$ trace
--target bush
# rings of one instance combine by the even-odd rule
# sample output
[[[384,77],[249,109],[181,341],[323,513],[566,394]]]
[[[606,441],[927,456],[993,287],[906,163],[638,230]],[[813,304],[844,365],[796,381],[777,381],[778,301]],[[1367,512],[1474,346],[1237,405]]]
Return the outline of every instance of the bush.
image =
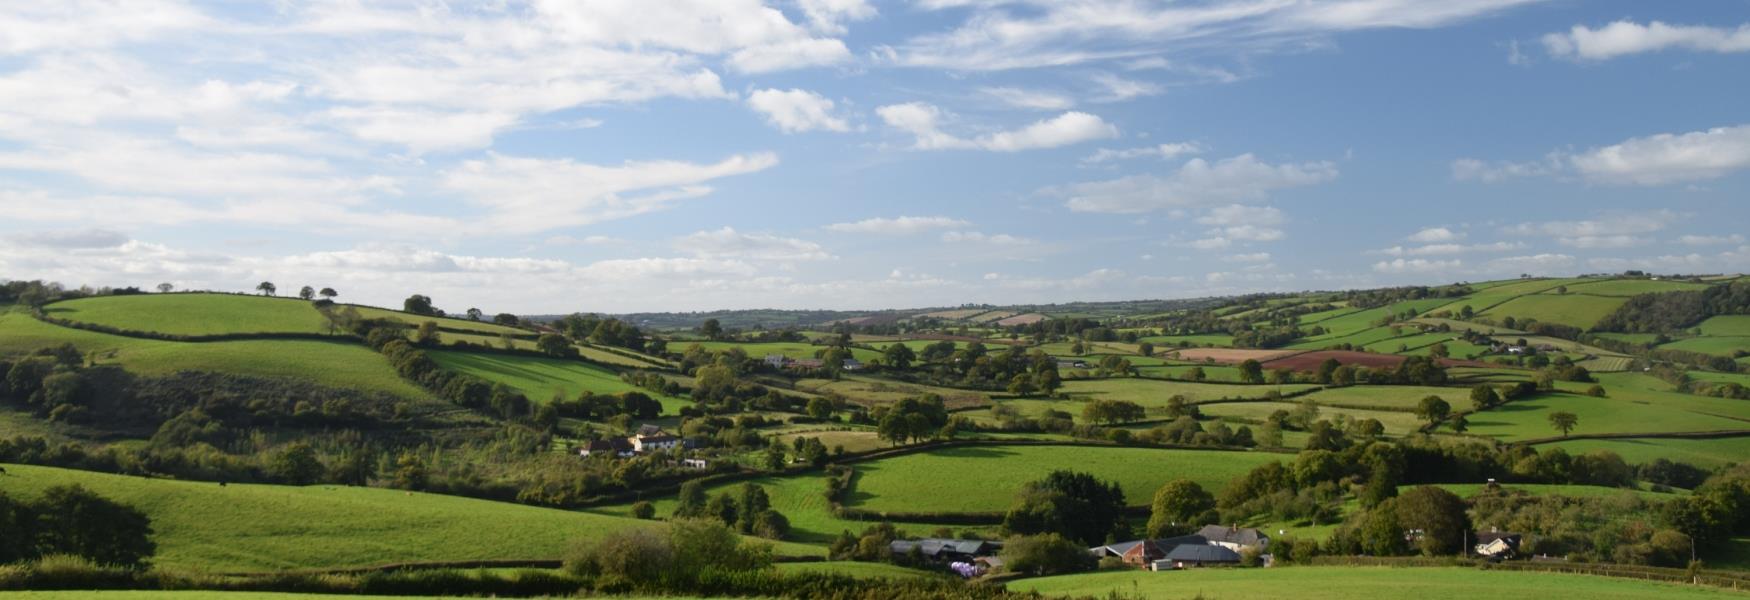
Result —
[[[638,501],[632,505],[631,510],[633,516],[638,519],[646,520],[653,519],[655,515],[655,507],[650,501]]]
[[[1079,572],[1089,570],[1096,566],[1096,561],[1085,547],[1058,534],[1049,533],[1035,536],[1014,536],[1006,539],[1001,556],[1008,571],[1033,575],[1046,575]]]

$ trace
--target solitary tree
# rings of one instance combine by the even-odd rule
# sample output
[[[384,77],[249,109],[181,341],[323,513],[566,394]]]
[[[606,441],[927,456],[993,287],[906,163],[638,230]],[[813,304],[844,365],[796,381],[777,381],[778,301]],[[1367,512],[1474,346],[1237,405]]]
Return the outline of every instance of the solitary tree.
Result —
[[[1421,400],[1416,409],[1416,415],[1432,424],[1436,424],[1446,419],[1451,414],[1451,407],[1447,402],[1438,396],[1431,395]]]
[[[304,300],[313,300],[317,292],[313,287],[306,285],[301,288],[299,292],[299,297]]]
[[[263,281],[257,285],[255,289],[264,295],[271,296],[275,295],[277,291],[277,287],[271,282],[267,281]]]
[[[1245,359],[1239,366],[1240,373],[1242,381],[1246,383],[1257,384],[1261,384],[1265,381],[1261,364],[1256,359]]]
[[[481,320],[484,314],[479,308],[470,308],[466,310],[466,315],[470,320],[477,321]]]
[[[1195,482],[1187,479],[1180,479],[1169,482],[1158,489],[1153,498],[1150,518],[1147,525],[1148,535],[1153,538],[1171,537],[1189,532],[1194,520],[1217,507],[1214,497]]]
[[[1564,411],[1557,411],[1549,414],[1547,418],[1552,427],[1560,431],[1563,437],[1567,437],[1571,431],[1577,426],[1578,420],[1578,416],[1573,413]]]
[[[173,283],[165,282],[157,285],[157,288],[160,293],[168,293],[174,289]]]
[[[1480,384],[1472,388],[1470,395],[1474,410],[1480,411],[1491,407],[1499,402],[1499,397],[1494,390],[1493,387],[1486,384]]]
[[[708,340],[715,340],[720,339],[723,335],[723,329],[719,321],[715,318],[706,320],[701,324],[700,333],[705,336]]]
[[[415,294],[408,297],[404,302],[404,311],[415,314],[426,315],[436,314],[430,297],[418,294]]]
[[[1154,345],[1149,342],[1141,342],[1138,347],[1138,354],[1145,357],[1154,355]]]
[[[330,287],[323,287],[318,293],[325,298],[332,300],[334,297],[338,296],[338,292]]]
[[[883,352],[883,358],[887,366],[900,370],[908,369],[912,362],[916,360],[916,354],[909,346],[903,343],[894,343],[886,348]]]

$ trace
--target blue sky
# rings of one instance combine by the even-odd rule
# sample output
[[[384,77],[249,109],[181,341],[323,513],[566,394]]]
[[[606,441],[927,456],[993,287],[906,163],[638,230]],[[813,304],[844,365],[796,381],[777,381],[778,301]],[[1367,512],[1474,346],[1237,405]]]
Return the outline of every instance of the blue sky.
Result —
[[[444,308],[533,313],[751,308],[875,308],[1152,298],[1391,285],[1641,269],[1685,273],[1749,271],[1750,2],[1303,0],[1180,1],[798,0],[209,3],[145,0],[0,5],[0,278],[247,291],[258,281],[337,287],[345,300],[392,305],[416,291]]]

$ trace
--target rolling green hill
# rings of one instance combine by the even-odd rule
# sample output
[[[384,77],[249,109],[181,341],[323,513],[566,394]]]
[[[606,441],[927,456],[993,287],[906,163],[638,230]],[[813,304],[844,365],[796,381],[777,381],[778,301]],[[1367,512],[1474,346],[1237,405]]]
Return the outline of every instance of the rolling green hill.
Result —
[[[1500,594],[1526,598],[1586,598],[1592,600],[1688,599],[1741,598],[1741,593],[1715,588],[1581,575],[1450,568],[1333,567],[1286,567],[1267,569],[1198,569],[1167,573],[1128,570],[1020,580],[1009,585],[1011,589],[1054,595],[1105,595],[1108,591],[1154,598],[1205,598],[1228,599],[1293,597],[1298,600],[1345,600],[1355,598],[1415,598],[1419,600],[1468,600]]]
[[[54,303],[44,308],[45,315],[62,319],[129,330],[179,335],[208,335],[246,333],[328,333],[327,320],[308,302],[299,299],[227,294],[179,293],[145,295],[99,296]]]
[[[331,486],[292,487],[165,480],[8,464],[0,478],[0,491],[26,499],[53,485],[76,484],[144,511],[152,521],[159,550],[155,564],[176,568],[204,569],[215,572],[249,572],[294,568],[330,568],[412,561],[446,561],[492,559],[550,559],[559,557],[572,541],[627,527],[661,527],[655,523],[608,516],[390,489]],[[813,549],[785,544],[783,552],[813,554]]]
[[[431,358],[444,368],[473,375],[494,383],[501,383],[520,391],[533,402],[546,402],[557,393],[571,399],[584,391],[602,394],[612,394],[627,391],[640,391],[664,402],[665,413],[672,413],[687,402],[683,399],[645,390],[624,382],[614,371],[595,365],[574,360],[517,355],[473,353],[445,350],[428,351]]]

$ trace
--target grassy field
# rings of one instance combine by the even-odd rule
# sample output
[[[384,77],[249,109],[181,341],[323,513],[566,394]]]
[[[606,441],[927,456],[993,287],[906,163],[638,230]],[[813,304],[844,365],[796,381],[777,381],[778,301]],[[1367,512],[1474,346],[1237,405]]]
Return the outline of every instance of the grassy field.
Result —
[[[77,483],[101,495],[137,507],[151,517],[159,549],[155,562],[161,566],[227,572],[370,565],[404,561],[555,558],[561,555],[571,541],[626,527],[653,527],[657,524],[600,515],[397,490],[327,486],[300,487],[235,484],[223,487],[213,483],[164,480],[8,464],[3,488],[14,497],[32,497],[48,486]],[[799,554],[813,551],[791,544],[782,551]]]
[[[901,456],[857,465],[858,477],[851,505],[868,510],[906,512],[971,512],[1007,510],[1022,485],[1060,469],[1086,472],[1104,480],[1116,481],[1124,488],[1129,505],[1146,505],[1158,487],[1176,478],[1190,478],[1213,490],[1260,464],[1281,459],[1280,455],[1260,453],[1109,447],[1039,446],[980,446],[951,448]]]
[[[1567,294],[1533,294],[1516,298],[1477,314],[1499,321],[1509,316],[1521,321],[1532,319],[1540,322],[1565,324],[1585,330],[1589,328],[1626,301],[1627,297],[1613,297]]]
[[[1571,279],[1530,279],[1488,287],[1468,296],[1456,299],[1425,312],[1449,311],[1455,316],[1459,314],[1463,306],[1471,306],[1474,312],[1480,313],[1496,305],[1521,296],[1550,290],[1563,285],[1571,285],[1599,280],[1591,279],[1569,278]]]
[[[1131,401],[1146,407],[1162,407],[1173,395],[1183,395],[1193,401],[1198,401],[1228,398],[1261,398],[1273,390],[1285,394],[1312,388],[1317,386],[1309,384],[1261,385],[1235,385],[1154,380],[1137,378],[1102,379],[1066,381],[1060,391],[1080,400],[1096,400],[1103,399]]]
[[[1656,439],[1658,438],[1562,441],[1536,446],[1541,450],[1560,447],[1572,455],[1597,450],[1608,450],[1616,453],[1632,464],[1648,463],[1658,458],[1687,463],[1704,468],[1712,468],[1733,463],[1741,463],[1750,459],[1750,437],[1717,439]]]
[[[593,393],[608,394],[637,390],[663,401],[666,413],[673,413],[686,404],[686,400],[649,391],[621,381],[617,373],[603,367],[574,360],[512,355],[470,353],[440,350],[427,353],[444,368],[474,375],[492,382],[504,384],[520,391],[532,401],[545,402],[557,393],[570,399],[587,390]]]
[[[1667,349],[1682,350],[1722,356],[1732,356],[1738,351],[1750,352],[1750,336],[1741,336],[1737,337],[1700,337],[1681,340],[1659,346],[1660,349]]]
[[[1338,415],[1345,415],[1352,419],[1363,419],[1372,418],[1380,421],[1388,435],[1404,435],[1415,431],[1423,422],[1410,412],[1342,408],[1321,406],[1320,419],[1333,419]],[[1293,402],[1245,402],[1241,403],[1223,403],[1203,405],[1199,407],[1204,415],[1211,417],[1227,417],[1259,424],[1276,410],[1294,411],[1299,405]],[[1254,434],[1259,429],[1254,425]]]
[[[801,379],[796,381],[796,389],[816,394],[836,393],[872,405],[886,404],[928,393],[939,394],[950,408],[988,404],[989,398],[987,394],[980,392],[901,382],[890,381],[872,377],[856,375],[843,375],[839,380],[817,379]]]
[[[1182,341],[1193,346],[1231,346],[1233,342],[1232,336],[1225,334],[1201,334],[1196,335],[1147,336],[1139,339],[1139,341],[1153,343],[1157,348],[1169,346],[1177,347]]]
[[[1413,410],[1423,398],[1431,395],[1440,396],[1456,409],[1469,409],[1468,388],[1409,386],[1349,386],[1323,390],[1295,399],[1296,403],[1307,396],[1323,405],[1334,404],[1374,408]]]
[[[71,343],[98,362],[117,364],[133,372],[149,375],[163,375],[185,370],[231,373],[246,376],[301,379],[324,385],[387,392],[407,397],[425,396],[425,392],[400,377],[384,357],[355,343],[290,340],[257,340],[193,343],[174,342],[117,336],[57,326],[39,321],[22,312],[0,313],[0,355],[26,352],[47,346]]]
[[[513,335],[530,335],[531,331],[485,322],[454,318],[414,314],[390,309],[366,306],[352,305],[358,310],[361,316],[372,319],[385,319],[399,321],[415,326],[426,321],[435,321],[441,328],[474,332],[495,337],[501,333],[509,333]]]
[[[1156,599],[1182,599],[1239,600],[1263,598],[1293,598],[1297,600],[1346,600],[1354,598],[1415,598],[1419,600],[1465,600],[1502,595],[1517,598],[1584,598],[1592,600],[1743,598],[1743,594],[1721,589],[1597,576],[1456,568],[1324,567],[1283,567],[1267,569],[1202,569],[1162,573],[1128,570],[1020,580],[1009,584],[1010,589],[1053,595],[1101,595],[1116,592]]]
[[[765,477],[708,487],[707,494],[714,496],[727,491],[733,495],[743,483],[753,483],[764,488],[774,508],[788,519],[792,527],[790,539],[803,544],[826,545],[842,531],[860,532],[874,523],[836,518],[830,511],[824,496],[827,477],[821,472],[783,477]],[[672,516],[676,503],[673,495],[653,499],[659,517]],[[630,516],[630,508],[628,504],[599,509],[602,513],[617,516]],[[901,526],[914,535],[927,535],[928,529],[921,526]]]
[[[1665,280],[1635,279],[1620,279],[1618,280],[1607,280],[1568,286],[1569,293],[1627,297],[1649,293],[1707,289],[1707,284]]]
[[[187,293],[91,297],[50,304],[43,311],[53,317],[129,330],[181,335],[206,335],[240,333],[327,333],[326,319],[307,302],[295,299],[223,294]]]
[[[1426,317],[1420,317],[1409,322],[1438,326],[1445,325],[1455,332],[1474,331],[1478,333],[1489,335],[1512,335],[1525,334],[1523,330],[1509,328],[1498,326],[1483,325],[1454,319]]]
[[[1712,317],[1700,323],[1698,327],[1704,335],[1713,336],[1750,336],[1750,315],[1726,315]]]
[[[0,591],[0,600],[85,600],[90,599],[109,600],[274,600],[415,600],[434,597],[408,596],[342,595],[263,592],[208,591],[175,590],[171,591],[128,591],[118,590],[96,591],[75,590],[71,591]],[[618,600],[703,600],[695,597],[666,596],[614,596]]]
[[[823,345],[815,345],[805,342],[777,342],[755,343],[699,341],[679,343],[671,346],[671,351],[683,351],[694,343],[709,351],[722,351],[739,346],[748,356],[757,360],[768,355],[778,354],[794,359],[809,359],[816,358],[816,353],[828,348]],[[860,361],[867,362],[874,359],[880,358],[880,354],[874,351],[860,348],[851,348],[852,357]]]
[[[1547,394],[1524,400],[1518,400],[1469,417],[1470,433],[1509,441],[1558,436],[1558,432],[1548,424],[1547,415],[1556,411],[1570,412],[1580,417],[1573,433],[1651,433],[1743,429],[1750,423],[1620,398],[1596,398],[1572,394]]]

